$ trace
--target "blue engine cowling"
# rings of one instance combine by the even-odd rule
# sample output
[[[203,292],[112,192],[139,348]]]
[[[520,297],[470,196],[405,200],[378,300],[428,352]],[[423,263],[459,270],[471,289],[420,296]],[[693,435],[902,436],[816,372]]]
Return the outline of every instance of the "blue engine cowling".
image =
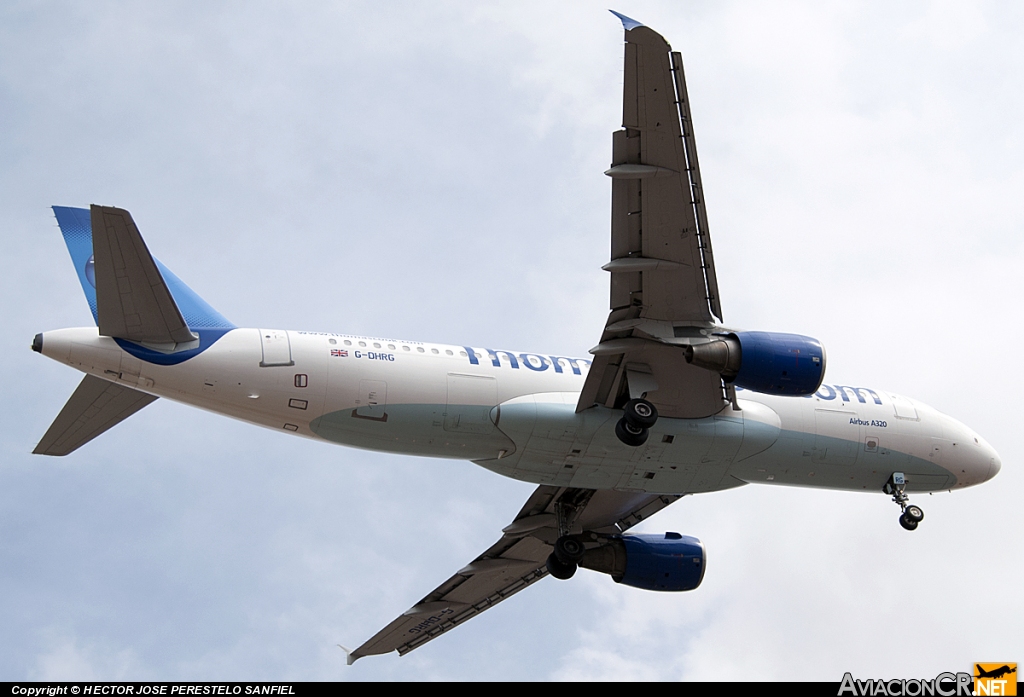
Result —
[[[703,579],[706,561],[704,548],[699,539],[668,531],[662,535],[643,534],[625,535],[620,538],[625,547],[625,568],[623,574],[612,576],[616,582],[646,590],[663,591],[685,591],[697,588]]]
[[[825,373],[825,352],[820,342],[810,337],[793,334],[762,332],[738,332],[733,335],[740,344],[741,354],[741,365],[733,380],[734,385],[761,393],[788,396],[800,396],[813,394],[821,386]]]
[[[712,340],[687,346],[685,352],[687,362],[699,367],[719,372],[724,380],[739,387],[762,393],[783,396],[805,396],[816,392],[824,378],[826,361],[824,349],[816,339],[800,335],[763,332],[737,332],[718,335]]]

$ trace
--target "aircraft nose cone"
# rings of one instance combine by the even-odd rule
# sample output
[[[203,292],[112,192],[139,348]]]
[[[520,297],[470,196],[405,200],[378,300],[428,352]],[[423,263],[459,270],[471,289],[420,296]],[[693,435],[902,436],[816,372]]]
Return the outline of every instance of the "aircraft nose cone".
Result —
[[[1001,461],[995,450],[983,438],[978,440],[968,461],[964,463],[968,474],[966,485],[980,484],[993,478],[1001,470]]]
[[[998,474],[1001,469],[1001,461],[998,455],[991,447],[987,448],[990,452],[990,467],[987,479],[991,479]]]
[[[34,338],[31,346],[32,350],[38,353],[42,353],[43,337],[42,333],[37,333]]]
[[[952,458],[948,460],[947,468],[956,478],[956,487],[968,487],[983,483],[993,478],[1001,469],[1000,458],[992,446],[966,425],[947,417],[947,421],[943,425],[946,435],[952,442]]]

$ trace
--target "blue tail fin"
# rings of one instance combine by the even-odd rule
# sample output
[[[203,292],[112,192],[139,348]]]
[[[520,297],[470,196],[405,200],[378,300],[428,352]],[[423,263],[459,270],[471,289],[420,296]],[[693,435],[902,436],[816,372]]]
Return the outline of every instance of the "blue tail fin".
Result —
[[[54,206],[53,210],[67,246],[94,319],[98,322],[95,280],[93,269],[93,249],[90,210],[84,209]],[[154,260],[186,324],[193,330],[218,328],[229,329],[235,326],[207,303],[159,261]]]

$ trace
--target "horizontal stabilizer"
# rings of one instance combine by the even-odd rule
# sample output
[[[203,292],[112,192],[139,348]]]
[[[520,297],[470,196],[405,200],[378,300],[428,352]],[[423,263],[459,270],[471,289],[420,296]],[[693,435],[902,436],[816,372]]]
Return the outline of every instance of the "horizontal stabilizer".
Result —
[[[62,456],[70,453],[156,400],[158,398],[87,374],[32,453],[39,454]]]
[[[184,344],[196,339],[186,323],[129,212],[122,209],[92,205],[91,210],[91,221],[97,304],[98,324],[101,335],[134,341],[164,344]]]

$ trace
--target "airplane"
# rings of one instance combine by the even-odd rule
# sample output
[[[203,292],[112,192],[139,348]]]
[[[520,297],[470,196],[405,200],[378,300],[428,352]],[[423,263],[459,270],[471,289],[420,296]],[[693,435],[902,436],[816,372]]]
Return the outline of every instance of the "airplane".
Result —
[[[615,582],[653,591],[678,592],[700,587],[708,560],[701,540],[677,532],[632,534],[629,529],[687,495],[725,490],[752,483],[885,493],[900,507],[899,525],[914,531],[925,515],[908,494],[960,489],[988,481],[1002,468],[997,452],[968,426],[913,399],[866,387],[824,382],[827,356],[819,340],[801,335],[730,328],[724,325],[682,58],[657,32],[616,12],[624,27],[623,127],[612,134],[611,210],[610,314],[588,358],[321,332],[237,327],[152,256],[128,210],[107,206],[52,208],[97,326],[52,330],[34,336],[31,349],[86,374],[33,452],[57,457],[69,454],[161,397],[295,435],[345,446],[412,455],[460,459],[538,486],[495,543],[355,650],[345,649],[349,665],[363,656],[412,651],[547,576],[568,581],[580,567],[611,576]]]
[[[1016,672],[1016,667],[1012,668],[1008,665],[1004,665],[990,671],[985,671],[980,664],[975,664],[977,672],[974,677],[981,678],[987,678],[998,679],[1003,677],[1008,674]]]

